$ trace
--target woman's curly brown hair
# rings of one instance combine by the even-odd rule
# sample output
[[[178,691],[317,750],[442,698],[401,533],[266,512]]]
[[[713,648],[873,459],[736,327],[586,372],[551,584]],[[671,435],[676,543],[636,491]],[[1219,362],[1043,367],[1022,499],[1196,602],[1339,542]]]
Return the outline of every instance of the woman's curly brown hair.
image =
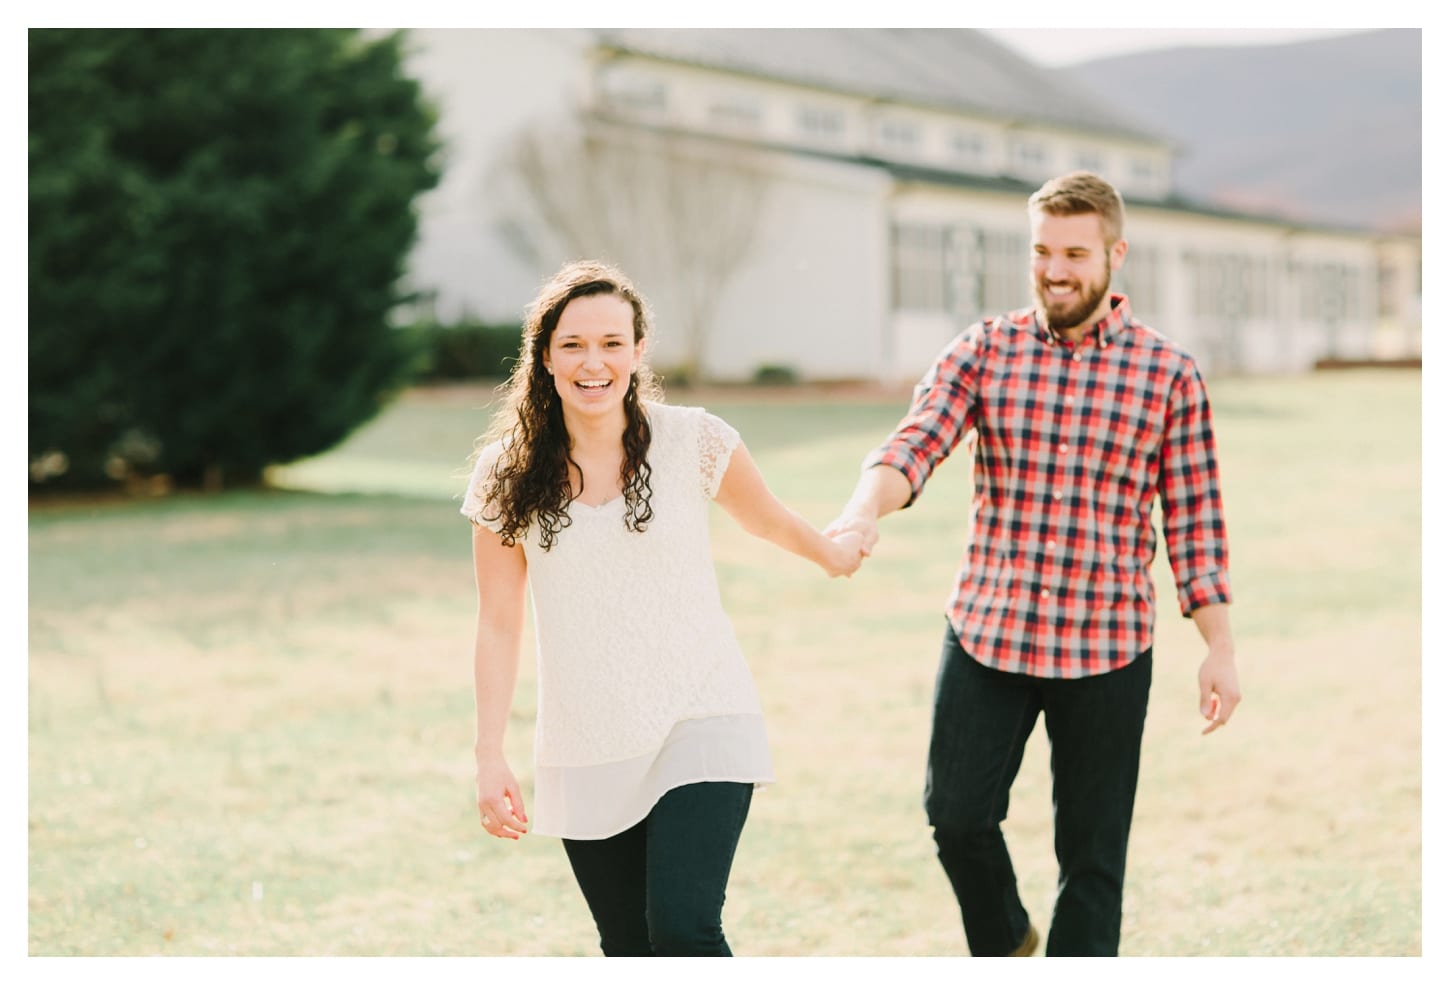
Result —
[[[556,543],[559,531],[572,523],[567,510],[572,498],[571,469],[576,472],[558,393],[543,360],[563,310],[574,298],[614,294],[633,308],[633,332],[636,345],[651,333],[649,306],[630,281],[616,268],[593,260],[566,263],[542,288],[528,309],[523,328],[520,355],[507,382],[500,388],[505,404],[480,444],[503,438],[503,452],[484,484],[483,499],[497,512],[503,544],[513,546],[533,523],[538,525],[540,546],[547,551]],[[642,402],[662,399],[658,377],[641,360],[632,377],[624,399],[626,426],[623,437],[625,455],[621,469],[626,528],[642,532],[653,516],[650,504],[650,468],[647,458],[652,433]]]

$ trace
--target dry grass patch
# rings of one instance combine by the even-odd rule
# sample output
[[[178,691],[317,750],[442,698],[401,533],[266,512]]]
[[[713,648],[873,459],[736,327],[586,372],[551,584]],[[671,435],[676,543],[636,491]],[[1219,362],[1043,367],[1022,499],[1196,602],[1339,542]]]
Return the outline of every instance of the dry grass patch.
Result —
[[[475,604],[466,523],[456,515],[459,467],[485,420],[476,391],[406,399],[338,451],[279,474],[330,495],[277,492],[33,508],[30,516],[29,793],[29,948],[32,954],[570,955],[595,953],[594,930],[556,839],[501,843],[480,834],[472,796],[471,640]],[[1419,375],[1350,372],[1319,378],[1214,382],[1233,547],[1236,627],[1246,702],[1228,730],[1200,737],[1195,676],[1203,646],[1176,610],[1166,564],[1158,564],[1160,628],[1125,906],[1124,954],[1411,955],[1420,953],[1421,836]],[[919,801],[942,613],[961,550],[971,466],[950,460],[912,510],[886,520],[878,553],[853,580],[829,582],[811,566],[744,536],[717,510],[713,532],[723,598],[762,692],[779,783],[755,797],[726,906],[727,927],[736,953],[764,955],[962,955],[964,945],[950,890],[938,867]],[[678,403],[704,402],[740,428],[774,490],[812,522],[828,522],[852,487],[859,461],[900,416],[901,400],[752,401],[749,394],[676,395]],[[1041,726],[1031,739],[1006,826],[1025,902],[1045,930],[1055,888],[1047,746]],[[529,793],[534,671],[531,642],[523,660],[507,752]]]

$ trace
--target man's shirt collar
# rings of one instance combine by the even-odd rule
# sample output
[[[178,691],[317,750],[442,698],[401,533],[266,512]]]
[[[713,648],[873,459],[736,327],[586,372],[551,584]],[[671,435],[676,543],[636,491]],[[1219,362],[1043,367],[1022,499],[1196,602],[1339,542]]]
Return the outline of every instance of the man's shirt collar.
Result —
[[[1107,315],[1096,323],[1083,337],[1093,338],[1097,347],[1101,349],[1107,348],[1125,328],[1132,318],[1127,295],[1115,293],[1110,295],[1110,309]],[[1072,343],[1047,326],[1041,317],[1039,311],[1034,306],[1032,315],[1035,333],[1047,345],[1062,345],[1071,347]]]

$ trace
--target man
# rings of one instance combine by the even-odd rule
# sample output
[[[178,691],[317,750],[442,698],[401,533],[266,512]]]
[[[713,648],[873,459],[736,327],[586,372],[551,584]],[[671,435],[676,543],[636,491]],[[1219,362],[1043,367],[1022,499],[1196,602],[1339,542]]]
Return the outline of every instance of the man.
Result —
[[[972,325],[950,344],[917,386],[910,410],[886,443],[867,458],[856,491],[828,532],[860,530],[867,555],[878,539],[877,519],[914,502],[934,468],[975,428],[973,532],[947,611],[948,623],[937,681],[924,801],[941,861],[959,902],[971,954],[1030,956],[1040,940],[1019,898],[1013,868],[1000,828],[1029,734],[1042,714],[1050,741],[1059,890],[1046,946],[1047,955],[1115,955],[1118,949],[1127,846],[1150,681],[1155,598],[1150,568],[1157,540],[1150,520],[1155,497],[1161,500],[1165,540],[1183,615],[1192,617],[1209,648],[1199,672],[1200,708],[1210,733],[1227,724],[1240,699],[1230,625],[1227,550],[1209,402],[1193,357],[1132,317],[1126,296],[1109,293],[1110,278],[1126,258],[1122,201],[1115,188],[1094,174],[1079,171],[1047,182],[1028,200],[1035,306]]]

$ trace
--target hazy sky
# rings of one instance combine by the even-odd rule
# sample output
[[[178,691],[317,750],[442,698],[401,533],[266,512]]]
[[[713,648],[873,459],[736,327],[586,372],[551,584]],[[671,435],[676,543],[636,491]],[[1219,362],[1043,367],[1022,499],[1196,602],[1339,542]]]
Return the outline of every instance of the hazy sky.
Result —
[[[458,27],[538,27],[545,21],[555,26],[613,25],[639,27],[828,27],[909,26],[974,27],[1011,11],[969,11],[944,9],[939,0],[892,0],[888,7],[898,24],[882,23],[883,11],[879,6],[834,11],[824,18],[817,0],[733,0],[729,6],[680,7],[655,0],[614,0],[605,7],[576,0],[554,0],[546,20],[534,5],[490,4],[459,8],[455,0],[412,0],[404,7],[376,0],[254,0],[244,5],[198,5],[180,0],[129,0],[119,19],[113,0],[69,0],[46,11],[46,26],[172,26],[221,27],[344,24],[384,28],[442,22]],[[1279,43],[1374,29],[1370,28],[1108,28],[980,28],[1039,64],[1052,68],[1125,52],[1190,44]],[[1055,0],[1039,0],[1032,6],[1032,20],[1067,25],[1087,17],[1100,24],[1123,19],[1171,22],[1175,14],[1155,7],[1152,15],[1119,6],[1109,13]],[[1217,0],[1211,14],[1198,12],[1196,21],[1244,22],[1297,20],[1299,0]],[[1376,0],[1375,13],[1385,21],[1415,21],[1414,4],[1399,0]],[[399,13],[406,13],[405,24],[397,24]]]
[[[1143,50],[1191,45],[1231,45],[1287,43],[1367,30],[1363,28],[1334,29],[1314,28],[1309,29],[1211,28],[1118,28],[1026,29],[984,28],[987,33],[1041,65],[1057,67],[1102,57]]]

